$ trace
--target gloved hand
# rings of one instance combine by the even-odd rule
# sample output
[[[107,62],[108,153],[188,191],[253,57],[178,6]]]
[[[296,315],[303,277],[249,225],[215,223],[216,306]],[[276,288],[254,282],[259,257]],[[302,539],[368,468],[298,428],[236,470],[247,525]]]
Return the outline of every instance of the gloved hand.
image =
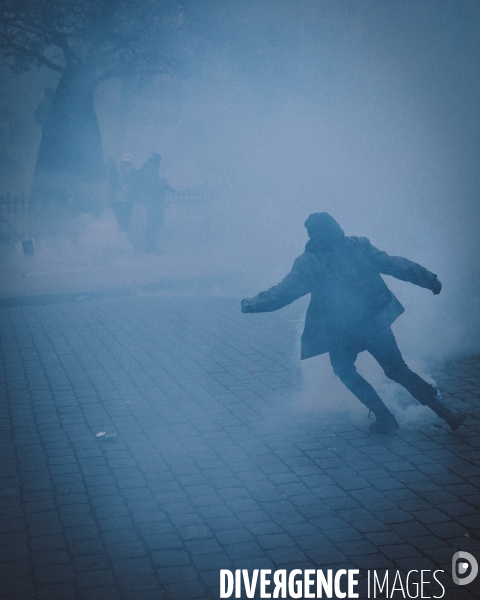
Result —
[[[253,313],[254,311],[249,299],[243,299],[241,302],[241,312],[244,313]]]
[[[442,288],[442,285],[438,278],[434,278],[436,279],[433,281],[431,289],[434,295],[438,295],[440,292]]]

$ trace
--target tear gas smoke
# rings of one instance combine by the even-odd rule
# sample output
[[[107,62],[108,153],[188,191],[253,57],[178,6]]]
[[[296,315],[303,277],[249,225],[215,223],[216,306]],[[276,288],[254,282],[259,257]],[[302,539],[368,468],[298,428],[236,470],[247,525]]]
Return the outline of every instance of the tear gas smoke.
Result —
[[[162,174],[174,188],[209,185],[215,192],[207,235],[198,234],[199,223],[165,221],[163,233],[166,242],[163,257],[143,260],[166,276],[183,263],[185,275],[233,275],[237,283],[227,291],[244,298],[270,286],[285,276],[307,239],[303,223],[310,212],[329,211],[349,235],[367,236],[380,249],[415,260],[437,274],[444,286],[440,296],[387,277],[387,283],[408,310],[393,327],[406,360],[428,377],[431,361],[479,350],[478,203],[476,196],[479,182],[477,167],[479,122],[474,120],[480,83],[471,75],[480,53],[475,24],[480,17],[473,3],[441,2],[442,8],[424,2],[381,3],[316,2],[246,3],[242,11],[221,13],[215,3],[205,3],[204,23],[216,22],[220,30],[228,31],[227,19],[239,19],[263,41],[252,50],[247,37],[225,51],[225,43],[213,36],[205,60],[194,75],[182,80],[162,75],[140,83],[112,81],[98,89],[96,104],[105,153],[118,161],[125,152],[131,153],[138,168],[152,150],[162,154]],[[98,219],[79,217],[76,240],[37,243],[37,268],[66,270],[65,262],[122,270],[124,282],[134,281],[142,258],[134,255],[130,244],[107,213]],[[299,402],[309,404],[321,388],[323,407],[334,397],[354,406],[358,403],[336,380],[325,357],[303,363],[307,390]],[[386,382],[376,366],[361,356],[361,369],[382,394],[395,401],[397,386]]]

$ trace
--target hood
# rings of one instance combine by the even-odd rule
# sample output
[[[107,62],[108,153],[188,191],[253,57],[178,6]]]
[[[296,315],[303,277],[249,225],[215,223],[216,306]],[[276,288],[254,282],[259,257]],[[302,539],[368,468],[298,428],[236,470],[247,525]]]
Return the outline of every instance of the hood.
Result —
[[[321,252],[333,248],[339,241],[343,240],[345,236],[343,231],[337,221],[326,212],[312,213],[307,219],[304,224],[306,228],[310,239],[305,246],[305,252]]]

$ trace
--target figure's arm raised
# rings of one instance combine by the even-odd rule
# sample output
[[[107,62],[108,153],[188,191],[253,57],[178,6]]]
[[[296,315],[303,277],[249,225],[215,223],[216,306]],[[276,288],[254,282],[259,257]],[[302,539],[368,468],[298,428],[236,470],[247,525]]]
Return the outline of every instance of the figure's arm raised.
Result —
[[[373,246],[367,238],[355,238],[362,249],[370,261],[380,273],[390,275],[398,279],[412,283],[421,287],[429,289],[435,294],[440,293],[442,286],[436,275],[420,265],[403,257],[395,256],[391,256]]]

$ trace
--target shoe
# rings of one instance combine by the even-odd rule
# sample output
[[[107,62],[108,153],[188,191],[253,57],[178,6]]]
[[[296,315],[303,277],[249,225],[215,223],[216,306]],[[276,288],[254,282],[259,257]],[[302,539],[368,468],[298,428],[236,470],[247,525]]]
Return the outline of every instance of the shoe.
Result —
[[[463,413],[457,411],[453,412],[449,407],[439,400],[443,398],[440,390],[435,390],[435,396],[428,399],[424,404],[430,408],[442,419],[449,425],[452,431],[456,431],[468,416]]]
[[[435,399],[427,404],[433,411],[449,425],[452,431],[456,431],[460,427],[467,417],[467,415],[463,413],[459,412],[454,412],[448,407],[444,404]]]
[[[444,419],[453,431],[456,431],[463,423],[467,417],[467,415],[463,413],[454,413],[450,410],[451,414],[444,418]]]
[[[380,418],[376,418],[374,422],[369,425],[369,431],[376,433],[383,434],[387,434],[399,429],[399,425],[394,415],[390,413],[387,415]]]

